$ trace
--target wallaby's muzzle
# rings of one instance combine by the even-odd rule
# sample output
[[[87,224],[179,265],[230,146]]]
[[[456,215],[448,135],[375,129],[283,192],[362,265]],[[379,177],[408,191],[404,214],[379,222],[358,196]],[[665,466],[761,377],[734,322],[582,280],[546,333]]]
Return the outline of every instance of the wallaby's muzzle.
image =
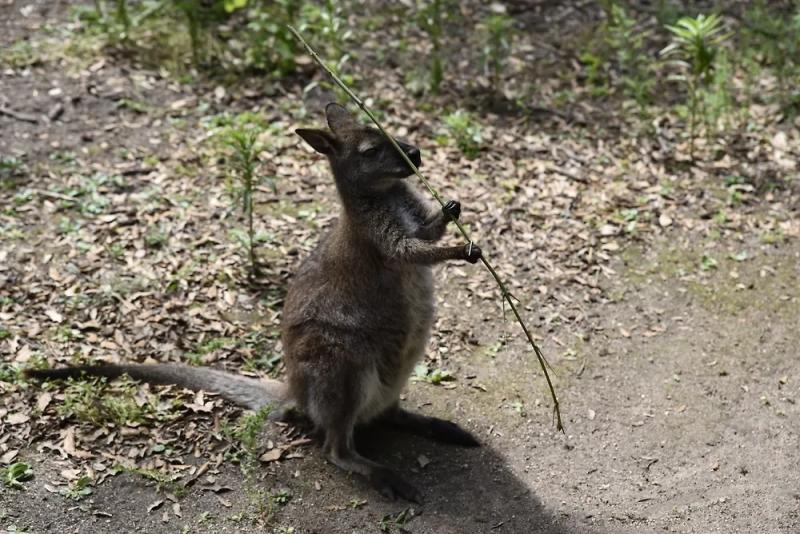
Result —
[[[421,157],[421,153],[418,147],[403,142],[398,140],[397,142],[411,161],[417,168],[421,167],[422,163]],[[408,173],[404,176],[409,176],[413,173],[413,169],[410,168],[405,161],[403,167],[408,169]]]
[[[411,146],[409,150],[406,151],[406,153],[414,165],[419,168],[422,164],[421,158],[421,154],[420,150],[416,147]]]

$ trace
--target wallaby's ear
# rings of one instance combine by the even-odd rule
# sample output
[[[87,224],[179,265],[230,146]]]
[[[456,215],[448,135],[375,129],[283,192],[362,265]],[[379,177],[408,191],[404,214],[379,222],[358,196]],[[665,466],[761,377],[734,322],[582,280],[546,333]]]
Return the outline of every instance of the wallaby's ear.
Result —
[[[322,154],[328,155],[333,152],[337,145],[337,141],[333,135],[326,131],[317,129],[296,129],[295,132],[302,138],[316,151]]]
[[[330,129],[335,133],[348,129],[352,129],[358,125],[356,121],[346,108],[335,102],[332,102],[326,105],[325,111],[328,124]]]

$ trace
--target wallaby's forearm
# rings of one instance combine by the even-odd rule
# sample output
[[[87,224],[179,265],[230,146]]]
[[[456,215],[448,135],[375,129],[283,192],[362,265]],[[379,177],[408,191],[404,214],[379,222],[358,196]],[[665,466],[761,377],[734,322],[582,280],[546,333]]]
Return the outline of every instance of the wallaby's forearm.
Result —
[[[398,242],[395,248],[389,255],[390,258],[405,263],[409,263],[425,265],[430,265],[449,260],[464,260],[474,263],[480,258],[481,251],[477,246],[473,246],[471,251],[469,245],[461,246],[439,247],[429,242],[414,238],[404,238]]]

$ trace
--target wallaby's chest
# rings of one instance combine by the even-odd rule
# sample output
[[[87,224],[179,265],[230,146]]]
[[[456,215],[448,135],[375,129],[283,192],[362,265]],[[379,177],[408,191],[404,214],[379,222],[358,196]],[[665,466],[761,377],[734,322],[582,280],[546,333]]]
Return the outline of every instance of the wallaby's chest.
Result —
[[[413,235],[418,231],[424,222],[411,207],[402,204],[395,207],[394,212],[396,222],[400,228],[399,231],[406,235]]]

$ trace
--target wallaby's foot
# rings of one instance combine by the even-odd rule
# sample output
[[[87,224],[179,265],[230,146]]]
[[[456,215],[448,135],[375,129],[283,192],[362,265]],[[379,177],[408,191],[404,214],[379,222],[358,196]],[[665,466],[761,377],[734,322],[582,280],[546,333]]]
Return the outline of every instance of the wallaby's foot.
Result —
[[[370,484],[383,495],[389,499],[396,500],[398,497],[417,504],[421,504],[421,497],[419,491],[413,486],[405,481],[395,472],[387,468],[375,468],[368,477]]]
[[[460,216],[461,212],[461,207],[460,202],[453,200],[449,200],[442,208],[442,210],[445,215],[449,217],[453,220],[458,220]]]
[[[405,410],[401,408],[396,408],[387,414],[384,419],[391,425],[399,429],[427,437],[431,439],[445,443],[468,447],[475,447],[480,446],[480,442],[470,433],[451,421],[419,414]]]
[[[471,242],[464,246],[464,260],[468,261],[469,263],[474,264],[481,259],[482,255],[482,251],[478,246]]]
[[[355,449],[353,442],[353,425],[330,425],[325,432],[325,442],[323,448],[330,462],[344,470],[362,475],[377,490],[389,499],[395,499],[399,497],[417,503],[421,502],[420,495],[418,491],[393,471],[360,455]]]
[[[269,412],[268,419],[272,422],[277,422],[291,424],[297,426],[310,426],[311,424],[310,419],[304,414],[293,404],[287,403],[274,408]]]

